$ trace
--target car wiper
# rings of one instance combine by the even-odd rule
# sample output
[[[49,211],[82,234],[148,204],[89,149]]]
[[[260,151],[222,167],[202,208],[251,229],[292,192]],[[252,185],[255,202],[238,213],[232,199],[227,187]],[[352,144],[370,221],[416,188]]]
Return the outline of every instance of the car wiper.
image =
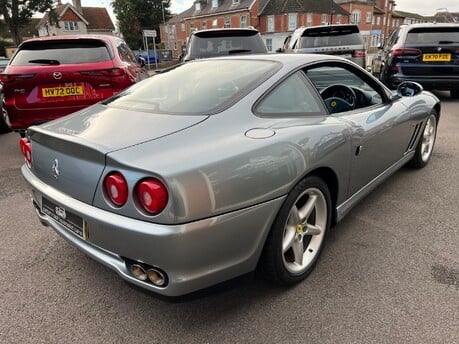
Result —
[[[53,65],[60,65],[60,62],[58,60],[48,59],[32,59],[34,60],[29,60],[28,63],[46,64]]]
[[[249,49],[232,49],[234,50],[229,50],[228,53],[229,54],[246,53],[251,52],[251,50]]]
[[[459,42],[453,41],[448,41],[444,40],[446,41],[439,41],[438,45],[439,44],[448,44],[459,43]]]

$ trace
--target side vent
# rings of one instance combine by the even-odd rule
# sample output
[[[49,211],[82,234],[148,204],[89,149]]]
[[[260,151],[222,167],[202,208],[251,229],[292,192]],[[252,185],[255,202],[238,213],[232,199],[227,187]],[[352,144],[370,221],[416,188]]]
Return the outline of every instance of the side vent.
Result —
[[[416,142],[419,135],[419,133],[422,127],[423,122],[421,122],[417,124],[414,129],[407,148],[405,152],[406,153],[407,153],[413,150],[415,147]]]

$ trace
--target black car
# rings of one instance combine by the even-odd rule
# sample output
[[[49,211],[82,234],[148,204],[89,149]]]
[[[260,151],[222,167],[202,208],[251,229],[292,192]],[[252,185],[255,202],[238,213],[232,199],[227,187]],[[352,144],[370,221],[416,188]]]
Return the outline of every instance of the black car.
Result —
[[[403,81],[414,81],[419,83],[427,89],[449,90],[452,97],[459,98],[459,24],[430,23],[428,24],[421,24],[403,25],[394,31],[380,52],[381,60],[380,78],[389,88],[394,88]]]
[[[246,54],[267,53],[267,50],[259,31],[253,28],[221,28],[219,29],[209,29],[196,31],[191,34],[188,40],[185,55],[180,59],[183,61],[188,61],[196,59],[206,58],[239,54]]]

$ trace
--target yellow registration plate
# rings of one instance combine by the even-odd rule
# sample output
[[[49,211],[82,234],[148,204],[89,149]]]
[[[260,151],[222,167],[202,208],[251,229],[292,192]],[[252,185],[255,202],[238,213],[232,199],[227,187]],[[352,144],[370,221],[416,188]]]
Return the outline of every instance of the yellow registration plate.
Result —
[[[73,96],[79,96],[84,95],[84,93],[83,86],[67,86],[63,87],[42,88],[42,96],[45,97],[54,97]]]
[[[434,53],[432,54],[423,54],[422,62],[447,62],[451,61],[451,54],[447,53]]]

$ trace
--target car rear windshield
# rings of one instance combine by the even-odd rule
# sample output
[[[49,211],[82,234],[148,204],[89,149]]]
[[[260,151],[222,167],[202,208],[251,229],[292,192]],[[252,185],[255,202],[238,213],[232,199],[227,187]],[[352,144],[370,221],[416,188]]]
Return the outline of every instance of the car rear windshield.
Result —
[[[459,44],[459,26],[452,28],[417,28],[413,29],[408,32],[406,40],[406,44],[411,44],[422,45],[426,44],[430,45],[447,44]]]
[[[83,39],[79,40],[60,40],[40,41],[24,42],[10,64],[18,66],[43,65],[76,64],[106,61],[111,59],[109,51],[106,45],[103,41],[91,39]]]
[[[356,45],[363,45],[363,40],[359,33],[353,28],[343,28],[341,29],[325,29],[319,30],[313,29],[309,30],[305,30],[302,35],[299,48],[323,47],[328,46]]]
[[[255,53],[266,53],[266,48],[263,41],[257,32],[247,32],[234,30],[236,31],[229,33],[209,32],[205,32],[193,35],[190,47],[190,54],[192,59],[201,58],[230,55],[232,54]]]
[[[278,63],[271,61],[249,60],[240,59],[234,60],[206,60],[187,63],[163,73],[157,74],[133,86],[118,96],[108,100],[104,103],[112,107],[156,113],[193,115],[212,114],[219,112],[230,106],[276,72],[282,66]]]

